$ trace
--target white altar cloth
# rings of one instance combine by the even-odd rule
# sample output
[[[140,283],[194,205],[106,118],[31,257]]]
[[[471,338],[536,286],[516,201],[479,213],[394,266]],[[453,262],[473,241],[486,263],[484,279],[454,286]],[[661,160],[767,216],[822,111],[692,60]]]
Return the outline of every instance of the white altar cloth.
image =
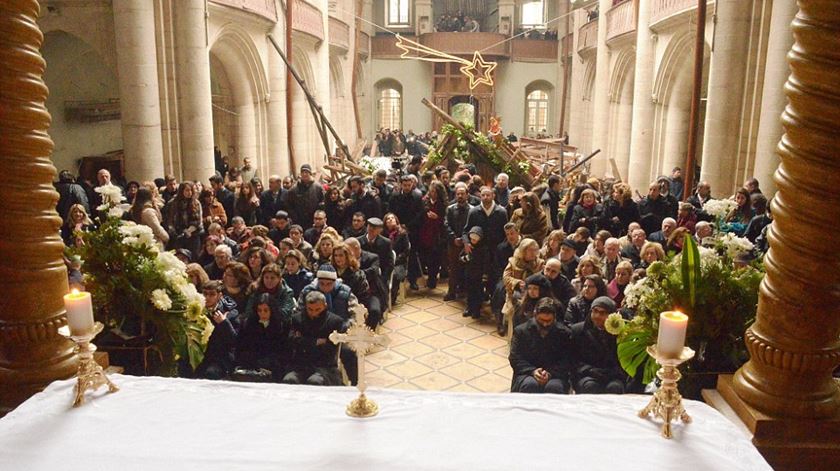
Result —
[[[368,396],[381,406],[378,417],[356,420],[345,415],[345,405],[357,395],[355,389],[204,381],[112,375],[121,391],[106,395],[103,387],[80,408],[71,408],[73,381],[57,381],[0,420],[0,470],[202,470],[429,470],[637,470],[762,470],[771,469],[745,436],[715,410],[702,403],[690,401],[685,405],[695,422],[675,425],[673,440],[661,438],[659,424],[635,416],[650,398],[645,396],[574,396],[417,392],[394,390],[370,390]]]

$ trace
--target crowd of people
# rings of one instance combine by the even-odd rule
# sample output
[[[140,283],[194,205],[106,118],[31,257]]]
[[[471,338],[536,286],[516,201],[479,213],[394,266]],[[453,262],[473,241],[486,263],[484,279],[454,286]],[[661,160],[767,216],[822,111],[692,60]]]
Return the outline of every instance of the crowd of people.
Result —
[[[469,15],[465,15],[461,10],[455,13],[448,13],[440,15],[435,24],[435,32],[480,32],[480,21],[476,18]]]
[[[178,182],[172,175],[154,182],[129,182],[124,190],[132,205],[125,217],[151,227],[157,241],[187,263],[188,274],[206,298],[206,313],[216,326],[203,364],[194,373],[201,378],[227,378],[242,369],[269,371],[275,380],[289,383],[340,384],[339,356],[350,381],[356,381],[355,356],[326,340],[330,332],[347,328],[357,303],[367,308],[366,325],[376,330],[389,306],[396,302],[401,283],[416,291],[422,278],[431,290],[444,278],[447,284],[446,301],[465,299],[464,316],[494,318],[499,335],[511,337],[512,392],[620,393],[639,385],[618,366],[615,338],[604,331],[605,318],[614,311],[633,316],[622,306],[625,286],[644,276],[647,266],[682,248],[685,233],[705,244],[715,230],[702,206],[712,197],[709,185],[702,181],[686,202],[680,202],[684,187],[680,168],[650,184],[646,195],[637,199],[627,183],[590,179],[567,188],[556,174],[534,188],[511,187],[509,177],[502,172],[486,183],[471,164],[460,165],[454,173],[442,165],[424,172],[419,154],[404,169],[376,171],[369,180],[356,175],[340,186],[317,181],[310,165],[301,165],[297,178],[271,175],[265,188],[258,173],[246,167],[232,174],[219,172],[206,182]],[[67,172],[60,173],[58,211],[65,220],[61,235],[69,246],[80,242],[79,233],[95,228],[96,192],[87,192]],[[753,178],[733,196],[737,205],[725,219],[727,229],[750,238],[760,248],[765,247],[770,207]],[[111,182],[107,169],[96,175],[100,186]]]

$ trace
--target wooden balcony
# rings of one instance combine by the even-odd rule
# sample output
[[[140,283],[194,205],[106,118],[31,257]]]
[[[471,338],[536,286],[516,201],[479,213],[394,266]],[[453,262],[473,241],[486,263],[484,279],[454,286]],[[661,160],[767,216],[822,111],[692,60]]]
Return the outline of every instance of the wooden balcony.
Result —
[[[346,53],[349,49],[350,45],[350,28],[348,24],[334,17],[329,17],[329,43],[331,48],[335,48],[340,52]]]
[[[558,57],[558,49],[559,41],[555,40],[531,39],[520,39],[518,38],[511,41],[510,59],[515,61],[522,62],[556,62]]]
[[[278,21],[278,14],[274,0],[210,0],[211,3],[222,5],[248,12],[260,16],[273,22]]]
[[[636,32],[637,17],[636,0],[624,0],[623,2],[612,6],[606,13],[607,29],[606,40],[608,43],[616,39]]]
[[[482,51],[482,56],[490,58],[506,58],[510,56],[508,42],[501,42],[508,38],[503,34],[482,32],[476,33],[451,33],[438,32],[422,34],[418,37],[407,35],[402,35],[406,39],[416,41],[423,45],[449,54],[472,58],[474,51]],[[396,38],[392,35],[378,35],[373,38],[372,45],[372,53],[374,58],[381,59],[388,59],[397,58],[404,52],[395,46]],[[550,41],[534,41],[538,42],[552,42]],[[545,51],[539,54],[545,55]]]
[[[319,41],[323,41],[325,37],[324,29],[322,19],[322,13],[318,8],[303,0],[287,0],[293,1],[292,14],[292,27],[293,31],[297,31],[311,36]]]
[[[361,55],[366,58],[370,56],[371,43],[371,39],[369,35],[357,29],[357,39],[358,49],[357,53]]]
[[[598,37],[598,19],[595,19],[583,25],[578,30],[578,44],[577,53],[582,56],[594,51],[597,47]]]

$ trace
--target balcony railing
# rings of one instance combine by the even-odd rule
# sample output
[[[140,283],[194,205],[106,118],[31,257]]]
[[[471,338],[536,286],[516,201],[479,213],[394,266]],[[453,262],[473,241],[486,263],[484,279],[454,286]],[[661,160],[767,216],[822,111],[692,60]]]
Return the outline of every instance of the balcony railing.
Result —
[[[369,58],[370,52],[370,37],[367,33],[357,30],[357,39],[358,49],[357,53],[362,55]]]
[[[350,26],[334,17],[329,17],[329,42],[331,46],[337,47],[345,51],[349,50]]]
[[[596,19],[590,21],[579,28],[578,33],[578,46],[577,51],[579,55],[592,50],[597,47],[598,25],[598,20]]]
[[[292,29],[312,36],[319,40],[324,40],[324,29],[322,19],[322,12],[314,6],[302,0],[293,0],[294,2],[292,9]]]
[[[518,38],[511,41],[511,47],[510,56],[512,60],[527,62],[557,62],[558,50],[559,41],[555,40],[533,39],[520,39]]]
[[[403,51],[396,46],[396,36],[388,34],[383,34],[374,36],[371,41],[371,52],[374,58],[379,59],[392,59],[399,58]],[[417,37],[412,35],[403,35],[404,38],[417,41]]]
[[[624,2],[614,5],[606,12],[607,28],[606,40],[608,41],[628,33],[635,32],[637,20],[636,3],[634,0],[625,0]]]
[[[467,55],[471,57],[475,51],[482,51],[482,55],[487,56],[502,56],[507,57],[509,53],[507,47],[507,43],[503,42],[508,36],[496,33],[486,32],[467,33],[457,32],[438,32],[424,34],[420,36],[420,43],[428,47],[454,55]]]
[[[277,21],[278,19],[275,1],[273,0],[209,0],[213,3],[227,6],[256,14],[272,21]]]
[[[696,8],[697,4],[697,0],[653,0],[649,24],[652,25],[664,19],[687,10]]]

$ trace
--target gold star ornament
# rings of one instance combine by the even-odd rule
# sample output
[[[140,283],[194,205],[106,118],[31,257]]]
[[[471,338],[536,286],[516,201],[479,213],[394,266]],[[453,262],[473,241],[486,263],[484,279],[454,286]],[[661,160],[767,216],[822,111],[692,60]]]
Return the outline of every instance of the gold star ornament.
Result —
[[[405,38],[400,35],[396,35],[396,46],[403,51],[400,58],[413,59],[432,62],[453,62],[462,64],[460,72],[469,78],[469,85],[470,91],[482,83],[492,87],[494,83],[492,76],[492,71],[498,66],[496,62],[486,62],[479,51],[475,51],[472,61],[437,50]]]
[[[492,73],[498,64],[495,62],[485,62],[479,51],[475,51],[472,62],[468,65],[465,65],[460,68],[460,71],[469,78],[471,90],[475,88],[482,83],[492,87],[494,83],[492,77]]]

